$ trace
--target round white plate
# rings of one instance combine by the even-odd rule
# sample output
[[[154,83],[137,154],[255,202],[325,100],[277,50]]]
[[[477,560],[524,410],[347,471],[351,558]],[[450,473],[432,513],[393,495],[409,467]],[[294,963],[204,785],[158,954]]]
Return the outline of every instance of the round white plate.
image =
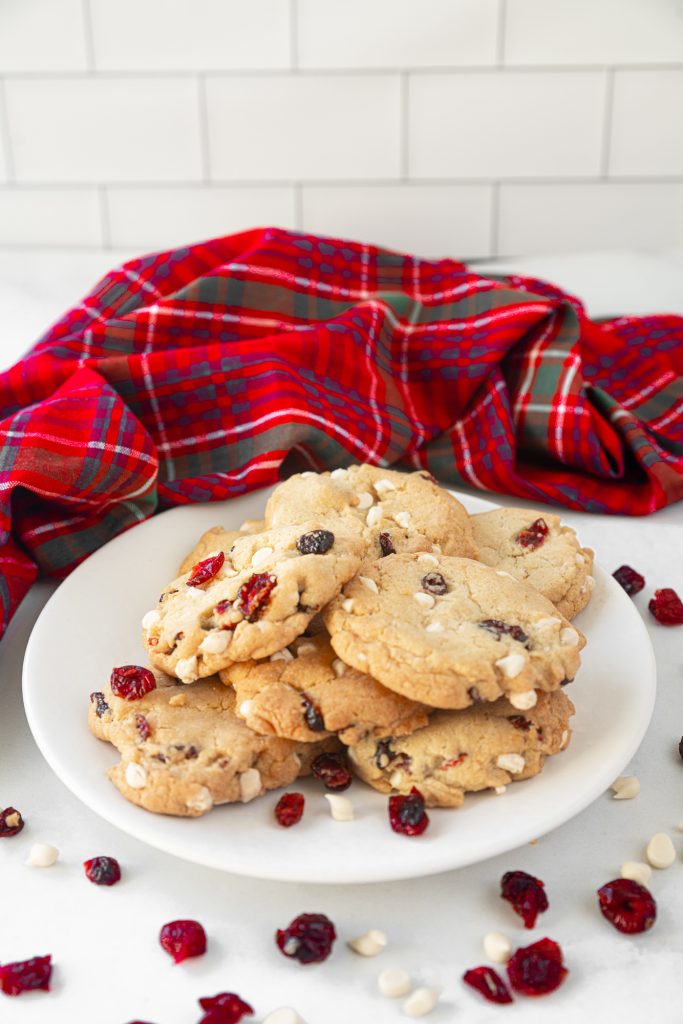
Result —
[[[114,825],[157,848],[199,864],[259,878],[322,883],[358,883],[421,876],[467,865],[520,846],[569,820],[604,791],[632,757],[648,726],[656,693],[654,657],[647,632],[629,597],[603,569],[595,568],[596,586],[591,603],[576,621],[588,638],[580,674],[568,691],[577,706],[572,743],[567,751],[549,760],[541,776],[509,787],[503,797],[488,792],[468,797],[462,810],[430,810],[431,825],[423,837],[411,839],[394,834],[388,826],[386,798],[356,780],[347,793],[355,803],[356,821],[335,824],[319,786],[307,780],[290,787],[307,793],[306,814],[299,825],[286,831],[273,821],[274,793],[248,804],[223,806],[196,820],[154,815],[126,802],[105,775],[118,756],[112,747],[93,738],[85,724],[90,692],[102,688],[115,664],[144,662],[140,638],[140,621],[202,531],[217,523],[236,528],[244,519],[261,517],[267,493],[257,492],[222,504],[183,506],[164,513],[119,536],[90,557],[61,584],[38,619],[26,651],[23,680],[26,711],[36,742],[55,773],[86,805]],[[480,498],[458,495],[471,512],[494,507]]]

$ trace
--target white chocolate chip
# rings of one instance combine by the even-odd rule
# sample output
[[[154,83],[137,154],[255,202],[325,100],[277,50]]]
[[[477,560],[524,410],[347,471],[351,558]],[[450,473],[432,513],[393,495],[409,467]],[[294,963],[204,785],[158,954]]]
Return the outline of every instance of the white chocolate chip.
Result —
[[[497,660],[495,664],[508,679],[516,678],[525,668],[526,662],[524,655],[520,654],[511,654]]]
[[[133,789],[143,789],[147,782],[147,774],[145,768],[134,762],[129,762],[125,771],[125,780],[128,786]]]
[[[359,574],[358,579],[362,585],[375,594],[379,593],[378,587],[375,581],[368,577]]]
[[[525,767],[525,759],[521,755],[514,753],[498,755],[496,762],[497,767],[513,775],[521,773]]]
[[[25,865],[32,867],[45,868],[53,866],[56,862],[60,853],[57,848],[49,844],[43,843],[34,843],[31,848]]]
[[[377,980],[378,986],[382,995],[391,998],[397,998],[405,995],[409,993],[412,985],[410,974],[403,968],[387,968],[380,973]]]
[[[564,750],[567,745],[569,738],[569,730],[563,730],[561,738],[560,750]]]
[[[186,806],[190,809],[202,813],[206,812],[212,808],[214,803],[212,795],[209,789],[204,786],[200,786],[195,794],[186,801]]]
[[[142,628],[147,631],[158,625],[161,620],[161,613],[155,609],[147,612],[142,619]]]
[[[576,646],[579,642],[579,634],[573,627],[565,627],[560,632],[560,643],[564,646]]]
[[[430,609],[434,607],[436,602],[434,597],[428,593],[419,591],[412,594],[417,603],[426,608]]]
[[[394,484],[391,480],[384,478],[376,481],[373,486],[375,491],[380,498],[388,492],[397,490]]]
[[[438,987],[419,987],[413,991],[403,1004],[403,1011],[408,1017],[417,1018],[425,1016],[433,1010],[440,996],[442,990]]]
[[[575,561],[577,565],[581,565],[585,563],[585,557],[584,555],[580,553],[576,553],[575,556]]]
[[[538,620],[533,624],[539,629],[553,628],[562,624],[559,618],[550,616],[552,617],[545,617]]]
[[[301,478],[311,478],[317,475],[317,474],[312,471],[305,471],[300,474]]]
[[[250,699],[247,699],[240,704],[239,709],[239,715],[247,718],[250,714],[254,704],[254,701]]]
[[[514,578],[511,574],[506,571],[502,570],[498,570],[497,569],[496,574],[502,577],[506,577],[512,579]]]
[[[366,492],[361,492],[358,497],[357,507],[361,510],[365,510],[370,508],[374,503],[373,497],[370,493]]]
[[[316,646],[311,643],[303,643],[298,646],[296,650],[297,656],[304,656],[308,655],[312,653],[316,653]]]
[[[351,613],[354,605],[354,602],[352,598],[347,598],[342,601],[342,607],[343,611],[349,614]]]
[[[290,651],[286,648],[282,650],[274,653],[269,657],[269,661],[272,662],[281,661],[290,662],[294,660],[294,657]]]
[[[265,565],[271,558],[274,553],[274,549],[270,546],[266,546],[257,550],[252,557],[251,562],[251,566],[255,568]]]
[[[197,677],[197,656],[181,659],[176,663],[175,670],[176,676],[184,683],[188,684],[195,681]]]
[[[347,665],[339,658],[336,658],[332,661],[331,666],[334,672],[335,676],[340,677],[344,675],[347,669]]]
[[[513,949],[511,941],[504,933],[498,932],[491,932],[486,934],[483,940],[483,946],[485,954],[487,958],[498,964],[506,963],[510,959]]]
[[[439,565],[439,561],[434,555],[427,553],[421,553],[418,557],[418,562],[436,567]]]
[[[259,771],[254,768],[249,768],[239,776],[240,798],[243,803],[247,803],[260,795],[261,789],[261,776]]]
[[[353,821],[355,816],[352,803],[349,798],[339,794],[325,794],[325,798],[328,802],[331,816],[333,820],[340,822],[346,822]]]
[[[433,544],[431,547],[431,551],[436,554],[441,554],[442,550],[441,545],[437,544]]]
[[[411,520],[410,515],[407,511],[403,511],[395,514],[393,517],[395,521],[400,527],[404,529],[408,529],[411,524]]]
[[[363,935],[351,940],[347,942],[347,946],[353,951],[362,956],[367,957],[373,957],[380,953],[387,945],[387,937],[385,933],[376,929],[371,929]]]
[[[444,631],[444,627],[442,623],[438,622],[432,622],[425,626],[425,631],[431,633],[439,633]]]
[[[263,1024],[304,1024],[304,1022],[295,1009],[288,1007],[283,1007],[273,1011],[263,1020]]]
[[[175,694],[169,698],[169,705],[175,707],[181,707],[186,705],[187,701],[187,693],[179,693]]]
[[[665,869],[670,867],[674,862],[676,858],[675,848],[669,836],[665,833],[659,832],[654,835],[649,842],[646,849],[646,855],[647,859],[652,866],[658,869]]]
[[[502,785],[494,788],[494,791],[496,795],[503,795],[506,791],[508,786]]]
[[[398,789],[402,784],[405,781],[403,772],[401,769],[397,769],[393,771],[390,777],[390,784],[394,789]]]
[[[621,800],[630,800],[637,796],[640,792],[640,784],[637,777],[633,776],[629,777],[620,777],[616,779],[611,788],[614,792],[614,799]]]
[[[537,694],[535,690],[531,689],[526,691],[508,694],[509,703],[518,710],[529,710],[535,706],[537,702]]]
[[[378,525],[382,518],[382,512],[379,506],[373,506],[368,511],[366,519],[366,523],[368,527],[373,527]]]
[[[632,880],[643,886],[647,886],[652,874],[652,868],[647,864],[642,862],[626,861],[621,865],[620,872],[620,877],[627,879]]]
[[[232,634],[229,630],[213,630],[204,638],[199,646],[199,650],[205,653],[212,654],[223,654],[231,642]]]
[[[334,480],[347,478],[348,474],[348,470],[343,468],[337,468],[330,473],[330,478]]]

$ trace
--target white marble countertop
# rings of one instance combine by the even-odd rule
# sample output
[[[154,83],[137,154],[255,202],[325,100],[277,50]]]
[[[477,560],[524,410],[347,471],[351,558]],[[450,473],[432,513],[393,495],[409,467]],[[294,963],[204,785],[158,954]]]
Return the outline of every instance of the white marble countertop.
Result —
[[[10,1000],[0,995],[0,1020],[9,1024],[72,1024],[83,1021],[116,1024],[137,1020],[166,1024],[192,1024],[201,1017],[197,997],[235,990],[255,1006],[257,1022],[276,1006],[293,1005],[308,1024],[390,1024],[404,1020],[399,1003],[377,995],[374,978],[385,965],[406,966],[420,983],[443,985],[443,999],[429,1021],[488,1024],[499,1019],[562,1024],[586,1019],[633,1024],[655,1013],[659,1024],[680,1024],[680,978],[683,967],[683,835],[675,828],[683,816],[683,764],[676,749],[683,730],[683,629],[658,627],[647,611],[647,597],[656,586],[673,586],[683,593],[683,514],[679,505],[644,519],[566,514],[609,572],[626,561],[644,573],[648,586],[635,600],[647,624],[658,664],[658,700],[652,724],[627,773],[638,774],[643,791],[635,801],[615,802],[606,794],[572,821],[532,845],[473,867],[425,879],[380,885],[325,887],[257,882],[194,866],[153,850],[119,832],[81,805],[48,770],[28,731],[21,700],[21,668],[27,637],[52,587],[41,583],[28,595],[0,645],[0,804],[21,808],[29,822],[20,837],[0,844],[0,963],[52,952],[55,965],[53,991]],[[7,365],[108,266],[127,253],[0,252],[0,363]],[[506,262],[505,267],[546,276],[583,295],[591,313],[683,311],[680,253],[658,254],[613,253]],[[485,931],[503,929],[520,945],[547,934],[561,942],[571,973],[559,992],[538,1001],[519,998],[512,1007],[497,1008],[465,990],[459,979],[464,969],[485,962],[480,943]],[[651,880],[660,915],[652,932],[632,939],[615,932],[598,913],[594,890],[617,873],[624,859],[641,859],[650,835],[668,830],[678,850],[677,863]],[[303,969],[283,959],[274,946],[273,932],[302,911],[323,911],[336,923],[341,940],[328,963]],[[523,868],[546,881],[552,905],[537,929],[525,933],[498,897],[499,876],[510,868]],[[207,955],[174,968],[157,943],[158,930],[166,920],[195,917],[206,926],[211,941]],[[112,890],[94,887],[83,878],[81,863],[86,857],[106,853],[120,859],[126,879]],[[343,941],[373,926],[387,931],[392,947],[375,960],[362,960],[346,950]],[[56,867],[42,872],[22,865],[34,841],[52,842],[62,853]]]

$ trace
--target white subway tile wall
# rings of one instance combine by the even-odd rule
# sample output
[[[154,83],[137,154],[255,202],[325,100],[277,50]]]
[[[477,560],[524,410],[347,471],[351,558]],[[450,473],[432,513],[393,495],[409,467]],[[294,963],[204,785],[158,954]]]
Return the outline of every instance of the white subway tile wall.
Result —
[[[267,224],[351,237],[422,254],[466,259],[537,252],[683,246],[683,0],[142,0],[0,0],[0,245],[155,249]]]

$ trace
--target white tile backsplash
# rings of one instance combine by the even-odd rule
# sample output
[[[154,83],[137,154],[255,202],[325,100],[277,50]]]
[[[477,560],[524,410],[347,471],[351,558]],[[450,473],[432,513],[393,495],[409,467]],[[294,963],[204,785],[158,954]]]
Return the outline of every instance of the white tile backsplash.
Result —
[[[448,252],[467,258],[539,251],[683,244],[683,0],[138,0],[0,0],[0,245],[164,247],[267,223],[359,238],[432,256]]]
[[[409,167],[411,176],[418,178],[443,177],[475,178],[592,176],[598,173],[602,146],[606,80],[604,72],[475,72],[468,74],[411,75],[409,86]]]
[[[299,0],[297,21],[299,63],[302,68],[386,68],[491,65],[495,63],[499,0],[429,0],[418,8],[414,0]]]
[[[683,6],[679,0],[510,0],[506,7],[504,53],[505,63],[511,65],[553,65],[666,63],[683,61]]]
[[[273,187],[269,186],[246,188],[213,186],[180,188],[110,188],[105,191],[111,244],[116,247],[139,247],[143,249],[166,248],[259,226],[274,225],[293,229],[296,225],[294,191],[293,187]]]
[[[397,75],[323,75],[208,77],[206,85],[211,177],[215,180],[290,180],[379,178],[394,177],[399,174],[401,106],[400,81]]]

